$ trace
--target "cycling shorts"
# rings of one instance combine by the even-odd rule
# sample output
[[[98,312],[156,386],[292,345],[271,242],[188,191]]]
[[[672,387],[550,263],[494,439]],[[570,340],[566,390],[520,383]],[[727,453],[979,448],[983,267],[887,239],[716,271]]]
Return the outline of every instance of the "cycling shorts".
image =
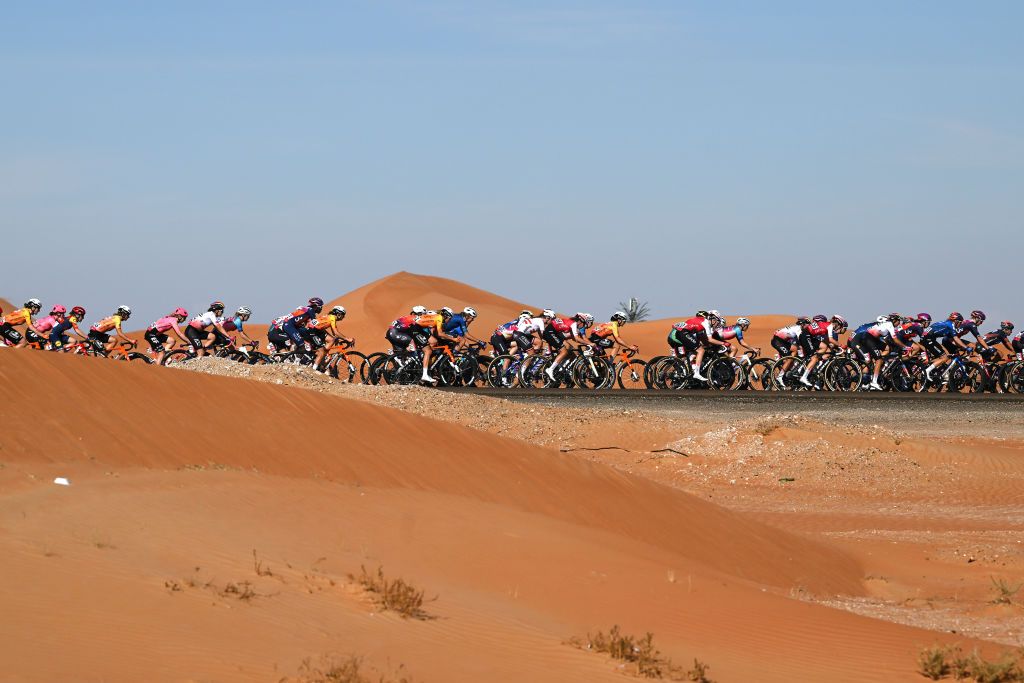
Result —
[[[549,346],[553,351],[557,351],[561,349],[565,343],[566,337],[562,332],[560,332],[549,326],[546,328],[542,334],[542,339],[547,342]]]
[[[413,336],[407,331],[403,331],[394,327],[390,327],[386,332],[385,337],[392,345],[393,350],[395,354],[405,353],[408,349],[409,345],[413,342]]]
[[[163,345],[168,341],[168,335],[163,333],[158,332],[153,328],[148,328],[144,335],[145,340],[147,341],[154,352],[163,353],[165,350]]]
[[[792,350],[793,346],[791,342],[778,336],[774,336],[771,340],[771,345],[778,353],[780,357],[788,356],[792,354]]]
[[[88,334],[88,338],[101,342],[103,344],[107,344],[110,339],[109,334],[95,330],[90,330]]]

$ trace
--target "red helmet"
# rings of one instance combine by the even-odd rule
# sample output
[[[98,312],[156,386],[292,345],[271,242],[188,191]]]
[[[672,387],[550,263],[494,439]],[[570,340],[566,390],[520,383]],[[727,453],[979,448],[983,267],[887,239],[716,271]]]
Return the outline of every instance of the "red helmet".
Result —
[[[86,315],[86,311],[83,307],[79,306],[74,306],[71,310],[71,314],[81,319]]]
[[[51,315],[62,315],[66,314],[67,310],[63,305],[58,304],[54,305],[51,311]]]
[[[1002,321],[1000,324],[1001,329],[1008,331],[1013,331],[1014,325],[1012,322],[1007,320],[1008,321]]]
[[[955,322],[963,322],[963,315],[958,312],[954,311],[948,315],[948,320]]]
[[[179,307],[173,311],[172,315],[182,318],[187,318],[188,314],[187,310],[183,308]]]
[[[932,320],[931,314],[925,313],[919,313],[916,317],[917,321],[923,324],[930,324]]]

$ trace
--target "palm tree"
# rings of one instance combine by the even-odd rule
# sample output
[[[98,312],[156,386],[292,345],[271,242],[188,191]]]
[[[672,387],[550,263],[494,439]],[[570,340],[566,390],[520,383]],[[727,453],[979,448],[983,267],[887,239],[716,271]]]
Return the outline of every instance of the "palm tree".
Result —
[[[633,323],[642,321],[648,319],[650,314],[647,302],[640,302],[636,297],[630,297],[627,302],[620,302],[619,305],[622,311],[626,313],[627,321]]]

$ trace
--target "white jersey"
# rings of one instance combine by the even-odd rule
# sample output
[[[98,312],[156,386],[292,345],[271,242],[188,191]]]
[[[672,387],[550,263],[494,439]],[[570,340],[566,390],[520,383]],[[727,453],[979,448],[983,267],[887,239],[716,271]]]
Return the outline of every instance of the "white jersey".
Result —
[[[794,340],[798,338],[803,328],[799,325],[791,325],[777,330],[774,336],[789,340]]]
[[[530,318],[524,317],[520,319],[517,327],[519,332],[529,335],[534,333],[543,334],[545,327],[545,322],[543,318]]]
[[[199,316],[194,317],[189,325],[197,329],[204,329],[218,323],[221,319],[216,314],[211,311],[209,311]]]

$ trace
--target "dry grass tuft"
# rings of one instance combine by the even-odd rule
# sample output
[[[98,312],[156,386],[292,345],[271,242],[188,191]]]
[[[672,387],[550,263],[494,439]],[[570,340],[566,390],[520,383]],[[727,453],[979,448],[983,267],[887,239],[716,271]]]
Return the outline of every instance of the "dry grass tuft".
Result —
[[[1013,587],[1009,582],[1004,579],[997,579],[991,576],[991,581],[993,586],[994,596],[990,603],[995,604],[1005,604],[1009,605],[1014,603],[1014,599],[1017,593],[1024,587],[1024,583],[1019,583]]]
[[[396,612],[404,618],[411,618],[423,620],[433,618],[423,608],[425,597],[424,590],[416,588],[401,578],[389,579],[384,575],[382,566],[373,574],[367,572],[365,566],[361,566],[361,572],[360,576],[349,575],[350,579],[356,582],[373,597],[377,605],[383,610]],[[437,600],[436,596],[431,600]]]
[[[323,656],[319,664],[314,665],[308,657],[299,668],[298,676],[294,678],[290,677],[281,679],[279,683],[413,683],[412,678],[402,673],[404,667],[400,666],[396,678],[375,672],[371,674],[363,667],[363,658],[353,655],[342,658]]]
[[[254,569],[257,576],[264,577],[268,577],[274,575],[269,566],[264,566],[261,560],[259,560],[256,549],[253,549]]]
[[[595,635],[588,634],[585,640],[574,638],[568,642],[575,647],[604,653],[615,659],[627,662],[634,667],[633,673],[639,677],[680,681],[687,680],[702,683],[714,683],[707,677],[708,665],[694,658],[694,668],[685,672],[668,658],[664,657],[653,645],[653,634],[648,632],[641,638],[622,634],[617,624],[606,634],[599,630]]]
[[[919,662],[918,673],[932,680],[939,680],[950,676],[957,681],[970,680],[976,683],[1024,683],[1024,650],[1006,651],[996,660],[987,660],[976,651],[966,656],[959,647],[945,647],[936,645],[925,649],[919,654]]]

